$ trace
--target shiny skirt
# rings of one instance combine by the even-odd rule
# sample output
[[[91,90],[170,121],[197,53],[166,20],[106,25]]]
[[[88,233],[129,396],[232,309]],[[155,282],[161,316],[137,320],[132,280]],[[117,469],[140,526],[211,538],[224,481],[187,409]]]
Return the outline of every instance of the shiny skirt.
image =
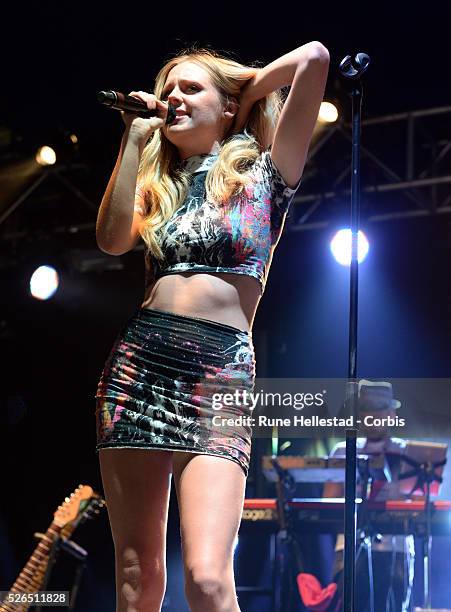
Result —
[[[136,448],[181,451],[224,457],[239,464],[247,477],[250,457],[252,429],[250,425],[251,404],[246,393],[253,393],[255,381],[255,355],[251,332],[210,320],[148,308],[140,308],[128,321],[117,336],[106,362],[97,387],[96,404],[97,453],[102,448]]]

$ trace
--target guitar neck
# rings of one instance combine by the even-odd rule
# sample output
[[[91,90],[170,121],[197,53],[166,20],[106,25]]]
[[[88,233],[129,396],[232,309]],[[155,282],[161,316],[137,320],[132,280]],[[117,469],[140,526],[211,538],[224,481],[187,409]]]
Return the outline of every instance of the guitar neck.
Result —
[[[69,539],[78,524],[98,513],[105,504],[105,500],[89,486],[80,484],[70,496],[65,498],[63,504],[59,506],[54,515],[54,519],[46,532],[41,538],[33,553],[9,592],[14,594],[35,593],[42,589],[53,545],[58,538]],[[26,611],[35,602],[3,601],[0,605],[0,612],[9,612]]]
[[[9,592],[18,593],[33,593],[39,591],[43,584],[48,563],[51,549],[56,539],[61,534],[61,527],[52,522],[45,534],[41,539],[29,559],[11,588]],[[31,603],[22,603],[4,602],[0,604],[0,612],[12,612],[25,611],[30,607]]]

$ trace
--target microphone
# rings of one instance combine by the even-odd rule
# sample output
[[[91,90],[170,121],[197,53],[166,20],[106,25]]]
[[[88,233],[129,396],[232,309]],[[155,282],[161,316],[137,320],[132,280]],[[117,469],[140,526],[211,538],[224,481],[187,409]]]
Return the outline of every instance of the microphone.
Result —
[[[97,98],[99,102],[113,109],[132,112],[143,118],[158,117],[158,109],[148,109],[146,103],[134,97],[110,90],[108,91],[98,91]],[[169,103],[167,115],[165,123],[170,125],[176,119],[176,107]]]

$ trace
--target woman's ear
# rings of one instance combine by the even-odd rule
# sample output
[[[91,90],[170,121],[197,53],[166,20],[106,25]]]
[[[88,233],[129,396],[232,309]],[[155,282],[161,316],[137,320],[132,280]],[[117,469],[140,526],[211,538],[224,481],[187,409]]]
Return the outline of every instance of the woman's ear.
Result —
[[[224,116],[229,119],[231,119],[235,118],[237,114],[240,107],[240,105],[236,98],[228,95],[227,100],[227,104],[224,110]]]

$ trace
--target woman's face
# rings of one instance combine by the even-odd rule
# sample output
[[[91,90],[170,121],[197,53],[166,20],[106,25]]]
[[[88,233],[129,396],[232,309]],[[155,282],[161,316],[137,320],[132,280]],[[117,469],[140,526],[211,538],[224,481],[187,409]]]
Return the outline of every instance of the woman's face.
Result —
[[[165,135],[169,141],[179,148],[182,155],[192,154],[193,150],[200,152],[209,152],[215,141],[221,142],[228,119],[223,113],[224,109],[218,91],[211,81],[208,72],[198,65],[187,61],[175,66],[168,75],[161,95],[161,99],[170,103],[177,107],[177,118],[173,123],[162,128]]]

